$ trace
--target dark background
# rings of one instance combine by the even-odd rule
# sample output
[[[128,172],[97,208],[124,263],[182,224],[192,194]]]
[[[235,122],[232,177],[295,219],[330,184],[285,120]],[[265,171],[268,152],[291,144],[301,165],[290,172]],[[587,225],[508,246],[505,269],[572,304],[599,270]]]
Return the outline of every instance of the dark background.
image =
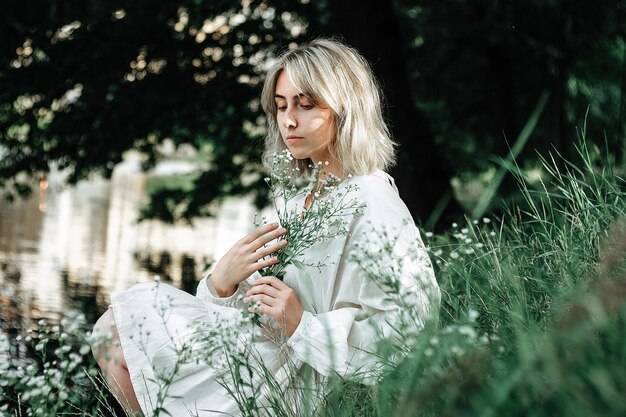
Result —
[[[419,223],[435,229],[471,210],[489,187],[497,189],[497,198],[487,200],[487,210],[499,210],[503,201],[515,201],[516,182],[509,175],[502,184],[491,182],[529,119],[530,136],[519,144],[517,163],[523,173],[538,169],[538,153],[557,152],[576,163],[575,143],[582,138],[606,150],[616,164],[622,165],[625,135],[626,41],[626,1],[452,0],[422,1],[202,1],[156,2],[152,0],[116,1],[6,1],[0,3],[0,184],[6,197],[27,193],[33,177],[42,177],[52,166],[66,171],[72,183],[95,171],[109,175],[128,149],[142,150],[146,169],[160,159],[157,145],[167,138],[178,144],[192,144],[209,165],[183,185],[157,187],[144,214],[171,221],[209,214],[208,204],[229,195],[253,193],[259,206],[266,202],[266,188],[259,173],[262,131],[248,127],[265,124],[257,100],[263,80],[263,63],[292,43],[299,43],[318,36],[338,36],[361,51],[372,64],[386,94],[386,115],[399,146],[397,166],[392,171],[403,197]],[[480,185],[467,202],[458,195],[473,182]],[[486,210],[472,211],[476,217]]]

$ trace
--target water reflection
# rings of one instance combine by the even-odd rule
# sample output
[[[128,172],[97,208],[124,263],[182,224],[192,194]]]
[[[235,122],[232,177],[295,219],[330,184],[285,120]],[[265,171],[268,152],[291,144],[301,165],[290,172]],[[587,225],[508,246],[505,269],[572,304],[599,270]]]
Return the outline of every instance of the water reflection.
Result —
[[[138,222],[140,208],[145,200],[145,186],[147,174],[140,172],[138,158],[131,155],[115,169],[111,180],[93,178],[74,187],[64,187],[61,174],[52,172],[28,199],[12,202],[0,201],[0,318],[7,327],[15,329],[42,318],[57,320],[61,313],[75,308],[85,313],[91,323],[108,307],[110,292],[120,291],[136,283],[152,280],[156,276],[192,293],[203,270],[213,259],[222,255],[237,239],[251,228],[254,209],[247,199],[230,200],[223,204],[215,218],[199,219],[192,225],[170,225],[155,221]],[[161,175],[187,171],[194,168],[189,162],[172,160],[162,163],[152,175]]]

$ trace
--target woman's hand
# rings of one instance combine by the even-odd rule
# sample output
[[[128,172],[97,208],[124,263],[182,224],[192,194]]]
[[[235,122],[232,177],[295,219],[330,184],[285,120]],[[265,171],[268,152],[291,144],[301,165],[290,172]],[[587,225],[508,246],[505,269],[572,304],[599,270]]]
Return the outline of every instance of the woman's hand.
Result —
[[[283,239],[270,245],[268,243],[284,235],[288,231],[283,228],[278,228],[278,223],[271,223],[261,227],[242,238],[220,259],[213,271],[211,277],[213,285],[219,296],[224,297],[234,294],[239,283],[247,278],[253,273],[261,269],[277,263],[279,259],[275,256],[262,260],[267,256],[278,251],[287,245],[287,241]]]
[[[297,296],[294,290],[276,277],[268,276],[256,280],[252,288],[246,294],[246,298],[242,299],[245,303],[250,302],[257,302],[258,305],[250,307],[249,311],[268,315],[274,318],[285,331],[288,337],[292,335],[300,323],[303,313],[303,309]]]

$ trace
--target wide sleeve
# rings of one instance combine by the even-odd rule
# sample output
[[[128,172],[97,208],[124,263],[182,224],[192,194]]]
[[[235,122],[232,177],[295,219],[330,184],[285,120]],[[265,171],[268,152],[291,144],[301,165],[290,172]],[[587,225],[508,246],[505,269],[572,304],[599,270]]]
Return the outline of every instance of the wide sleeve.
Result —
[[[256,272],[245,280],[238,284],[235,293],[227,297],[220,297],[214,287],[210,278],[210,273],[206,274],[199,283],[197,289],[196,296],[206,303],[209,303],[223,306],[235,308],[242,310],[246,307],[242,301],[245,296],[245,294],[251,287],[256,279],[260,277],[260,273]]]
[[[297,358],[307,363],[325,377],[335,373],[344,377],[356,378],[365,383],[375,383],[383,364],[380,346],[388,341],[395,345],[410,333],[414,336],[424,327],[428,320],[437,316],[440,299],[439,288],[428,256],[417,229],[406,207],[393,187],[381,180],[376,180],[367,185],[366,208],[363,216],[354,221],[338,264],[334,301],[330,311],[317,314],[305,311],[299,325],[287,343]]]

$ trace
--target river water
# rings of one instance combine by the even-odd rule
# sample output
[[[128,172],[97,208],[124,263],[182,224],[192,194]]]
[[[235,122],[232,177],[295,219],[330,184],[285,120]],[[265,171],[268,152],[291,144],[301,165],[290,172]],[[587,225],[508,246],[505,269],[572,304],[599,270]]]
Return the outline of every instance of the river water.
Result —
[[[35,183],[31,197],[10,202],[0,199],[0,317],[3,327],[18,330],[42,318],[54,321],[69,311],[81,311],[91,323],[108,307],[111,292],[123,290],[136,283],[153,280],[156,274],[161,280],[193,293],[203,271],[214,259],[218,259],[230,246],[253,226],[254,209],[248,199],[231,199],[221,205],[215,217],[195,220],[192,225],[171,225],[156,221],[138,221],[140,210],[146,199],[146,182],[150,177],[188,172],[194,168],[191,163],[180,160],[163,161],[152,173],[141,173],[139,157],[131,155],[115,169],[110,181],[95,177],[71,187],[64,184],[62,173],[51,173],[46,180]]]

